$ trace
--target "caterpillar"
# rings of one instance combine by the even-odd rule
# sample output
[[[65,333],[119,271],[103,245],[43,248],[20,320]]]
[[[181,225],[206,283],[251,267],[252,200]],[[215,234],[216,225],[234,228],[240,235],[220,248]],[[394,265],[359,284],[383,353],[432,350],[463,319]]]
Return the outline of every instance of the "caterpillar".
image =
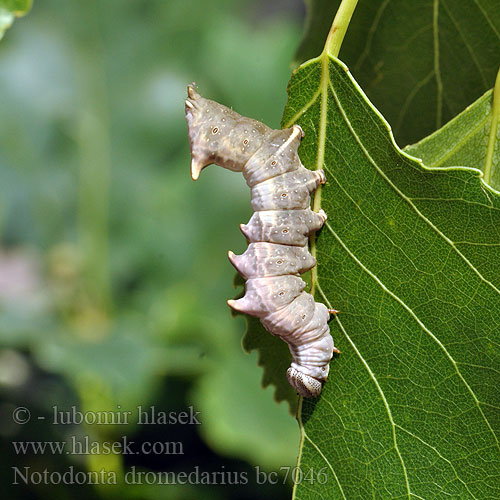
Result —
[[[191,152],[191,175],[193,180],[197,180],[202,169],[212,163],[232,171],[241,172],[251,190],[251,205],[254,212],[249,222],[239,226],[249,243],[247,250],[240,256],[228,251],[229,259],[238,272],[246,279],[244,296],[237,300],[228,300],[228,305],[235,310],[257,317],[269,333],[279,337],[288,344],[293,359],[286,375],[290,385],[303,397],[318,397],[329,372],[329,364],[334,352],[339,352],[334,346],[328,324],[330,314],[338,312],[314,301],[311,294],[304,291],[306,284],[299,276],[316,265],[316,260],[308,251],[308,236],[322,227],[327,217],[323,209],[316,213],[310,209],[310,194],[327,181],[323,170],[308,171],[301,163],[297,151],[304,134],[300,126],[295,125],[291,128],[275,130],[256,120],[242,116],[226,106],[200,96],[192,83],[187,87],[188,99],[184,101]]]

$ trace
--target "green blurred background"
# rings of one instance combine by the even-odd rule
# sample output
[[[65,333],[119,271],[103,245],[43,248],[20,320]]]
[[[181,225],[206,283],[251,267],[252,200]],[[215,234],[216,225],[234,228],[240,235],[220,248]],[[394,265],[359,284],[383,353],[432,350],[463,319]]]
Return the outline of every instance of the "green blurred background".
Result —
[[[272,387],[262,388],[256,353],[246,354],[241,346],[245,320],[232,317],[224,301],[236,293],[232,283],[234,272],[225,255],[228,249],[241,253],[247,245],[237,226],[250,218],[249,192],[241,176],[213,167],[206,169],[197,183],[191,182],[183,100],[188,82],[196,81],[202,94],[231,106],[240,112],[279,128],[293,56],[302,32],[304,9],[301,1],[199,0],[36,0],[30,14],[16,21],[0,43],[0,470],[3,499],[74,499],[127,498],[175,499],[290,498],[291,483],[282,476],[276,484],[256,484],[256,470],[275,471],[294,464],[298,447],[298,428],[285,403],[275,404]],[[187,472],[195,470],[246,473],[249,483],[232,485],[123,485],[13,484],[13,467],[66,472],[71,465],[77,470],[113,470],[119,477],[129,470]],[[133,442],[182,442],[184,455],[155,455],[15,453],[13,441],[63,441],[88,435],[93,442],[120,440],[125,435]],[[53,425],[53,406],[62,411],[74,406],[81,412],[132,411],[129,425]],[[136,425],[137,405],[162,411],[200,411],[201,425]],[[22,405],[31,411],[31,420],[22,426],[13,422],[13,411]]]

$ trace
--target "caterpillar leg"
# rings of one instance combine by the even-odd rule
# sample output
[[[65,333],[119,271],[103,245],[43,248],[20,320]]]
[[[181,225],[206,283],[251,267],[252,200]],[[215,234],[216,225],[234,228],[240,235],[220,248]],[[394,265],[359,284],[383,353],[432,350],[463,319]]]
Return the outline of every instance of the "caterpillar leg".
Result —
[[[335,315],[341,312],[335,309],[328,309],[329,314]],[[341,351],[335,347],[333,348],[333,352],[337,354],[341,354]]]

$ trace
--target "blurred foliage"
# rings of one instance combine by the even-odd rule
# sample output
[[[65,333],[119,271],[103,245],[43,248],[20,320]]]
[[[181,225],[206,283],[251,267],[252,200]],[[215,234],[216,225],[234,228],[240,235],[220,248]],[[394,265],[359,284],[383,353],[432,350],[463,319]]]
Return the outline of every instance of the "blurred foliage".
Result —
[[[30,9],[32,4],[32,0],[0,0],[0,40],[1,40],[5,32],[12,24],[15,18],[16,17],[20,17],[26,14]]]
[[[189,154],[183,105],[186,84],[195,80],[206,95],[233,104],[236,109],[278,128],[292,54],[300,33],[300,10],[295,2],[282,2],[282,9],[274,13],[265,2],[126,0],[75,2],[49,0],[35,3],[29,16],[10,30],[0,44],[0,94],[2,98],[0,129],[0,355],[10,359],[7,381],[0,377],[0,422],[4,452],[1,476],[5,485],[12,482],[7,464],[23,467],[34,461],[55,469],[75,464],[80,468],[128,470],[121,457],[23,457],[12,454],[12,439],[65,439],[69,431],[39,420],[25,427],[12,426],[11,411],[17,405],[29,407],[33,414],[49,415],[52,407],[76,405],[82,411],[133,409],[138,405],[154,405],[168,412],[191,405],[203,415],[198,429],[159,427],[154,438],[185,440],[187,456],[166,462],[137,464],[147,468],[183,471],[198,466],[251,471],[252,463],[276,470],[294,462],[299,432],[286,404],[275,405],[272,389],[260,389],[262,374],[254,356],[245,355],[240,345],[245,321],[232,318],[223,303],[235,293],[230,278],[234,271],[225,258],[226,250],[242,251],[246,243],[237,228],[250,214],[248,190],[241,178],[213,168],[204,172],[203,186],[193,184],[189,176]],[[15,498],[85,498],[117,496],[127,498],[256,498],[252,479],[246,487],[220,488],[205,486],[102,488],[67,487],[12,489]],[[72,430],[102,440],[117,439],[124,428],[95,427]],[[259,488],[259,498],[275,498],[287,489],[280,485]],[[146,432],[132,422],[125,432],[133,437]]]

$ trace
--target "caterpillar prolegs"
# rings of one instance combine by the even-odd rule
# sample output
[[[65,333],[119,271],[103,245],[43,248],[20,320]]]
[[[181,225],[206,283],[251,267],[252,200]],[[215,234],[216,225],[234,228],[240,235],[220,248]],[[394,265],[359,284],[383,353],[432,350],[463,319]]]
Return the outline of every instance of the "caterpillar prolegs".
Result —
[[[251,204],[254,212],[248,224],[239,226],[250,244],[243,255],[228,254],[231,263],[246,280],[244,296],[237,300],[228,300],[229,306],[236,310],[259,318],[267,331],[288,343],[293,362],[287,372],[288,381],[299,394],[308,397],[318,397],[329,372],[329,362],[336,351],[328,326],[330,312],[324,304],[316,303],[311,295],[304,291],[306,283],[298,276],[317,265],[315,260],[308,250],[308,236],[322,227],[327,217],[323,209],[316,213],[310,209],[310,194],[326,181],[323,170],[310,171],[303,166],[297,153],[303,133],[299,125],[287,129],[275,130],[258,121],[242,116],[225,106],[200,96],[192,83],[188,88],[188,98],[185,105],[192,159],[191,174],[195,181],[204,167],[213,163],[233,171],[241,172],[251,190]]]

